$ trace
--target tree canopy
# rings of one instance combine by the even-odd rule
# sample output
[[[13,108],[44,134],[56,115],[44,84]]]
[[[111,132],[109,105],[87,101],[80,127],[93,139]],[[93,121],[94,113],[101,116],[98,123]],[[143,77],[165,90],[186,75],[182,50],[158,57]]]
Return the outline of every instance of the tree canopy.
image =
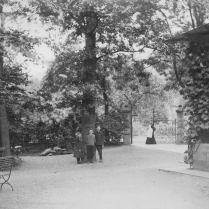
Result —
[[[58,137],[69,139],[74,137],[76,130],[82,130],[84,139],[90,128],[94,129],[96,124],[104,124],[105,134],[107,141],[110,136],[119,137],[123,129],[121,111],[121,103],[136,103],[138,114],[143,117],[148,108],[145,104],[149,103],[151,108],[155,108],[159,115],[166,118],[162,113],[167,103],[171,101],[171,91],[183,89],[186,79],[186,72],[181,60],[183,56],[182,45],[172,46],[163,41],[174,35],[173,28],[177,26],[183,31],[190,27],[197,26],[200,21],[204,22],[207,16],[207,7],[201,11],[195,1],[191,1],[191,5],[186,1],[180,3],[165,1],[164,5],[160,0],[118,0],[114,1],[110,0],[21,0],[11,1],[7,0],[1,3],[5,9],[5,28],[1,32],[2,42],[2,71],[1,84],[2,104],[6,106],[8,118],[10,122],[10,135],[15,145],[15,136],[23,137],[25,141],[45,141],[49,136],[54,139]],[[26,86],[30,85],[27,74],[23,73],[27,66],[27,61],[40,62],[41,58],[36,53],[34,47],[44,43],[55,53],[55,59],[48,67],[47,73],[38,89],[32,90]],[[163,76],[162,80],[168,79],[166,84],[160,81],[150,72],[154,69]],[[186,19],[190,14],[191,24],[181,21],[180,16]],[[142,58],[148,48],[152,51],[146,58]],[[43,32],[36,32],[31,26],[42,28]]]

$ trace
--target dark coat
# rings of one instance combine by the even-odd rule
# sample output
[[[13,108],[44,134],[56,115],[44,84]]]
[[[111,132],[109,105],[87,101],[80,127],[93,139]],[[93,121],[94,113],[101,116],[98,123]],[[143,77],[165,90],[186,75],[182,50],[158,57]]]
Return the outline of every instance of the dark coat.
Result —
[[[76,158],[83,158],[85,154],[84,142],[83,141],[79,141],[79,139],[80,138],[76,137],[74,147],[73,146],[74,155],[72,155]]]
[[[147,137],[146,144],[156,144],[156,141],[154,135],[154,131],[156,131],[156,128],[152,125],[151,127],[153,131],[152,132],[152,137]]]
[[[102,132],[100,131],[98,132],[97,130],[95,133],[96,145],[103,145],[104,143],[104,136]]]

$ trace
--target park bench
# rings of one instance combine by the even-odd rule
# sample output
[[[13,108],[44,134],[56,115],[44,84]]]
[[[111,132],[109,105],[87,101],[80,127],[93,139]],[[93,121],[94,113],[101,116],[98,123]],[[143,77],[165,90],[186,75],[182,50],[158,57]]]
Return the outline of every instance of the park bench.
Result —
[[[5,147],[0,147],[0,157],[3,157],[4,155]]]
[[[10,156],[6,157],[0,157],[0,186],[1,184],[0,191],[1,191],[4,184],[9,184],[12,189],[13,192],[13,188],[12,185],[8,182],[10,178],[11,173],[13,164],[14,162],[14,157]]]

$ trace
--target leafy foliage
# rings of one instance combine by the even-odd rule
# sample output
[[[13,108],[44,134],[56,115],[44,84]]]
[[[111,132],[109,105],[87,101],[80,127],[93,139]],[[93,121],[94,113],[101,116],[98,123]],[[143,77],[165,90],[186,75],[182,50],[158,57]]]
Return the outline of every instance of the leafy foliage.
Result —
[[[25,65],[19,61],[18,57],[24,57],[25,61],[30,59],[33,60],[35,54],[33,50],[34,45],[38,43],[39,40],[33,37],[24,30],[14,27],[22,23],[23,20],[18,19],[16,15],[17,7],[18,6],[22,5],[23,2],[19,1],[0,1],[0,16],[1,20],[0,31],[0,103],[1,113],[6,116],[1,118],[0,125],[1,129],[0,144],[6,146],[6,155],[10,155],[10,143],[8,130],[9,128],[7,119],[6,114],[6,108],[10,121],[10,136],[14,136],[16,134],[20,132],[14,129],[20,121],[20,109],[21,103],[25,96],[24,86],[28,84],[28,80],[27,76],[23,72]]]
[[[187,113],[189,116],[189,126],[192,131],[190,135],[191,135],[191,139],[196,138],[198,134],[198,139],[200,139],[204,142],[209,142],[208,139],[209,119],[208,112],[209,114],[208,104],[209,100],[208,83],[209,82],[208,77],[208,70],[209,64],[208,60],[209,50],[208,51],[209,46],[208,43],[201,44],[193,42],[190,45],[187,50],[185,60],[185,69],[187,77],[186,82],[186,86],[183,92],[184,97],[187,101]]]
[[[121,114],[121,103],[128,103],[127,97],[132,103],[137,103],[138,113],[142,116],[144,111],[148,109],[147,104],[160,104],[156,111],[162,112],[163,102],[168,102],[168,95],[163,94],[164,85],[150,77],[146,69],[150,65],[155,65],[157,70],[162,73],[164,69],[168,69],[168,77],[170,81],[174,78],[171,70],[172,50],[162,42],[170,36],[166,23],[166,19],[159,15],[159,1],[135,0],[119,0],[115,1],[107,0],[96,0],[90,1],[82,0],[76,1],[62,0],[58,1],[52,0],[30,0],[8,2],[12,12],[7,15],[7,25],[10,19],[15,23],[28,22],[32,25],[42,20],[41,26],[50,34],[47,40],[35,37],[34,33],[18,28],[18,24],[12,29],[8,26],[2,35],[5,41],[4,51],[5,63],[5,72],[2,84],[2,95],[5,95],[4,101],[8,104],[7,111],[11,125],[10,134],[13,145],[22,141],[41,142],[48,141],[56,144],[68,142],[72,142],[77,130],[86,129],[89,123],[95,124],[95,114],[97,124],[101,124],[103,128],[109,131],[109,137],[119,138],[123,129],[123,118]],[[26,66],[15,64],[22,59],[16,56],[19,52],[26,62],[28,58],[35,62],[41,58],[34,55],[33,47],[43,41],[48,44],[55,53],[56,59],[51,65],[39,90],[29,92],[24,86],[28,84],[27,77],[21,71]],[[133,53],[137,52],[139,56],[144,53],[144,48],[150,48],[154,50],[153,55],[149,60],[138,60],[133,59]],[[16,61],[8,65],[10,59]],[[85,126],[80,126],[83,120]],[[156,94],[160,95],[162,102]]]
[[[202,25],[207,22],[208,18],[208,7],[209,3],[208,0],[202,0],[178,1],[174,0],[172,1],[163,1],[158,4],[157,10],[164,21],[164,25],[160,29],[159,35],[154,38],[153,44],[149,44],[149,48],[153,49],[151,56],[145,61],[148,65],[152,65],[158,72],[166,77],[167,81],[166,90],[173,89],[180,90],[185,87],[184,84],[186,75],[182,64],[182,60],[184,57],[184,52],[187,48],[187,44],[178,43],[174,45],[175,44],[170,44],[165,41],[181,33],[195,28]]]

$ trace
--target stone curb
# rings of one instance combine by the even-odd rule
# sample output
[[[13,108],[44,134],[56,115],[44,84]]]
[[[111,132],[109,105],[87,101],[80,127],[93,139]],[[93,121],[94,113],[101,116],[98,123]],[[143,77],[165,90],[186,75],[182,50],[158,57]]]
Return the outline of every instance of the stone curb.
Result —
[[[169,152],[178,153],[185,154],[183,153],[187,150],[187,146],[183,145],[176,145],[172,148],[174,148],[173,150],[170,145],[169,148],[170,146],[169,150],[166,146],[161,147],[163,146],[153,145],[155,146],[150,145],[134,144],[132,144],[132,146],[139,147],[146,149],[155,150]]]
[[[172,168],[160,168],[159,171],[174,173],[182,174],[187,175],[194,176],[198,177],[205,178],[209,179],[209,172],[204,171],[194,170],[189,168],[181,167],[174,167]]]

